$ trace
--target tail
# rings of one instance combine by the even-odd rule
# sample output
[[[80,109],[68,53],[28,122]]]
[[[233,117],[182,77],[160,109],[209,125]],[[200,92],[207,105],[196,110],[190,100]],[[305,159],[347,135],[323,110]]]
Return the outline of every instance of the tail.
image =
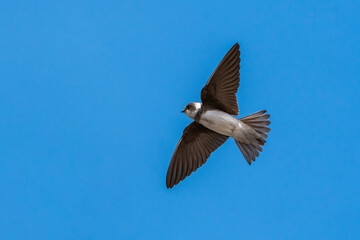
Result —
[[[270,132],[270,128],[266,126],[268,126],[271,122],[268,120],[270,116],[269,114],[265,114],[267,110],[263,110],[250,115],[240,119],[244,123],[252,129],[248,135],[248,142],[246,143],[234,140],[236,143],[243,155],[247,162],[251,165],[251,160],[255,162],[255,158],[259,156],[259,152],[263,151],[262,150],[262,146],[266,143],[266,138],[268,137],[267,133]]]

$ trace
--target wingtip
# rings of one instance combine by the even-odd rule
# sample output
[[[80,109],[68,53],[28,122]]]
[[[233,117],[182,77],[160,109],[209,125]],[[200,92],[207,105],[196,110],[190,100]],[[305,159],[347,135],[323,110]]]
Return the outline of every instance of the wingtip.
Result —
[[[239,43],[236,42],[232,47],[230,50],[230,51],[233,50],[239,50],[239,46],[240,48]]]
[[[171,189],[175,184],[171,181],[171,177],[170,179],[168,174],[167,173],[166,184],[167,189]]]

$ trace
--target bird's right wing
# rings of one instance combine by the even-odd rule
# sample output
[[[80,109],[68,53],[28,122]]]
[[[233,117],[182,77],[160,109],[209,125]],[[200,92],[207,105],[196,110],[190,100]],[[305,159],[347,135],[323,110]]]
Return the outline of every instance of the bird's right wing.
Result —
[[[206,162],[212,152],[222,145],[228,138],[228,137],[215,132],[194,121],[189,125],[185,129],[181,138],[177,145],[168,168],[166,179],[167,188],[171,188],[178,183],[188,176],[203,164]]]

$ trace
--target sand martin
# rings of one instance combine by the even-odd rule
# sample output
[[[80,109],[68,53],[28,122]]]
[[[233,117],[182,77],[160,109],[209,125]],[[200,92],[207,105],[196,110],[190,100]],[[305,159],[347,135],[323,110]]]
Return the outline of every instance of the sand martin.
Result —
[[[202,103],[194,102],[187,104],[183,111],[188,117],[194,120],[191,124],[186,127],[180,140],[177,145],[170,162],[167,173],[166,180],[167,188],[171,188],[193,172],[207,161],[211,153],[219,147],[230,137],[232,137],[246,160],[251,166],[251,161],[255,161],[261,151],[270,130],[268,126],[271,122],[268,120],[271,115],[265,114],[266,110],[260,111],[240,119],[235,118],[233,115],[239,115],[239,110],[236,95],[239,85],[240,56],[239,45],[236,43],[228,52],[217,67],[201,92],[201,99]]]

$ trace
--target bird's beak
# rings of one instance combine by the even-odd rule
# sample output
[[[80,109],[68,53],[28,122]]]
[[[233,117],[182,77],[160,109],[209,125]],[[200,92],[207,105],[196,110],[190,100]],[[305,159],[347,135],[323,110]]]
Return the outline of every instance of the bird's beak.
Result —
[[[184,113],[186,111],[182,110],[181,113]]]

